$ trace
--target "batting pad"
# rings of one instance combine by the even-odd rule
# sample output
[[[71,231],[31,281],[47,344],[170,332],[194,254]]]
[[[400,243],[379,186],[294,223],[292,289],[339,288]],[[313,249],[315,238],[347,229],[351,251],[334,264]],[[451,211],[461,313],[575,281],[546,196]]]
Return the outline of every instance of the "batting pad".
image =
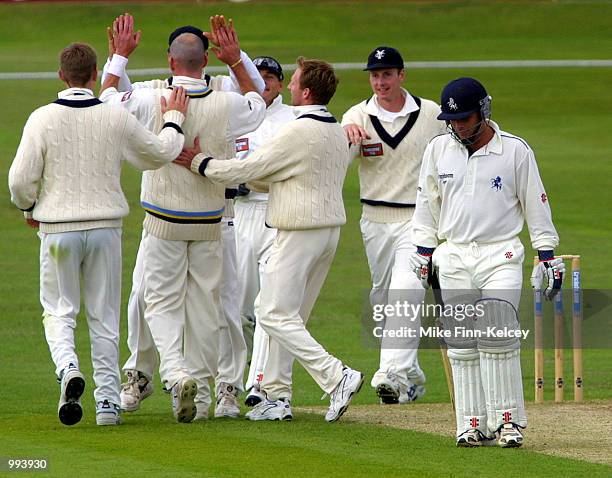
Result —
[[[480,351],[494,352],[499,349],[518,349],[520,346],[520,341],[517,334],[520,328],[517,311],[513,304],[505,299],[497,298],[483,298],[474,303],[476,311],[474,323],[474,329],[479,332],[477,339],[477,346]]]
[[[485,395],[482,387],[479,352],[475,349],[448,349],[448,356],[452,369],[454,386],[457,432],[457,437],[471,429],[476,429],[488,437]]]
[[[480,368],[485,395],[487,415],[487,425],[491,433],[497,431],[505,423],[513,423],[525,428],[527,424],[523,393],[520,358],[520,350],[515,349],[497,349],[494,353],[480,351]]]

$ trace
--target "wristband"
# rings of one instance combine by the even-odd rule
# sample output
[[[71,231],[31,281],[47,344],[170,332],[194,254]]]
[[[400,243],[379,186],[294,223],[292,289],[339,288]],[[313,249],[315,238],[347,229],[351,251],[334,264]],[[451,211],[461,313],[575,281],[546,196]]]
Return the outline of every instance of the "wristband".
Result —
[[[121,78],[125,72],[125,68],[128,62],[128,58],[122,56],[114,53],[112,59],[107,69],[107,73]]]
[[[549,261],[554,259],[554,251],[552,250],[538,250],[538,257],[540,262],[542,262]]]
[[[431,248],[419,246],[417,246],[417,253],[420,255],[425,256],[427,257],[432,256],[433,253],[435,248]]]
[[[231,67],[229,68],[233,68],[232,69],[238,65],[243,62],[242,58],[239,58],[236,62],[229,66]]]

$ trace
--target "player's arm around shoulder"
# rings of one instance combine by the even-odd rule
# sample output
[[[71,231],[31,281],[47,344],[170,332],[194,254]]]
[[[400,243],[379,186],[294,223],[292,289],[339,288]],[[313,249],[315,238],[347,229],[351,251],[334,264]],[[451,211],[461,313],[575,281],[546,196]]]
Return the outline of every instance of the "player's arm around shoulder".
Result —
[[[189,169],[194,173],[204,176],[215,182],[227,184],[243,183],[253,180],[262,180],[266,182],[276,182],[283,181],[303,171],[305,166],[299,153],[299,145],[303,140],[296,122],[290,122],[283,126],[279,131],[269,142],[250,154],[246,161],[237,158],[227,159],[207,157],[200,153],[191,158],[187,157],[182,159],[181,155],[175,162]]]
[[[161,96],[160,105],[163,116],[163,124],[159,134],[155,135],[141,124],[131,115],[126,112],[125,121],[124,148],[122,149],[125,159],[138,169],[144,170],[151,169],[156,169],[174,160],[180,153],[184,145],[184,136],[182,127],[187,111],[189,99],[183,88],[174,88],[168,98]]]

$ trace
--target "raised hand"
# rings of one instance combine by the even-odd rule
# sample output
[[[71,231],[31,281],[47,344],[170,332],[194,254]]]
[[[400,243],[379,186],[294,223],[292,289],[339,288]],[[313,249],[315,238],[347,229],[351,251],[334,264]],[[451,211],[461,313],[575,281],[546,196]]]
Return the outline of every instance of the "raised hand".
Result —
[[[108,45],[108,55],[109,59],[111,59],[113,55],[114,53],[115,55],[114,36],[114,22],[112,27],[107,27]]]
[[[141,31],[139,30],[134,34],[134,17],[128,13],[125,14],[118,17],[113,24],[113,41],[115,52],[116,53],[127,58],[137,47],[140,41],[141,35]]]
[[[217,15],[210,18],[211,32],[205,32],[204,34],[212,45],[211,49],[217,58],[222,62],[230,66],[236,64],[240,59],[240,48],[237,35],[231,18],[227,24],[223,15]]]

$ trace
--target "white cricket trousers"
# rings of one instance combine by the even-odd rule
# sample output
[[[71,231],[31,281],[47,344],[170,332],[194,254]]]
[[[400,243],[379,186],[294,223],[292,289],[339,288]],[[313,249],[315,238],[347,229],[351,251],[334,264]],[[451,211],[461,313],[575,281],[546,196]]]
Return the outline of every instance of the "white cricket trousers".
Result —
[[[43,321],[46,337],[55,366],[57,375],[71,363],[78,367],[79,363],[75,350],[74,331],[81,301],[81,283],[82,279],[84,304],[90,336],[92,361],[95,386],[94,395],[96,402],[107,400],[112,403],[119,404],[120,379],[119,374],[119,334],[122,257],[121,252],[121,228],[102,228],[96,229],[58,233],[38,233],[41,242],[40,257],[40,299],[43,310]]]
[[[411,221],[392,223],[373,222],[362,217],[360,221],[361,230],[371,275],[372,285],[370,300],[372,306],[401,302],[412,304],[421,304],[425,296],[425,290],[409,265],[408,257],[416,248],[411,239],[412,233]],[[381,343],[379,370],[374,374],[371,384],[374,388],[389,373],[393,373],[403,385],[408,385],[407,380],[420,385],[425,382],[425,376],[418,362],[419,335],[414,338],[399,339],[395,338],[383,339]],[[399,330],[403,326],[410,326],[419,331],[422,318],[418,314],[415,318],[386,316],[385,329]]]
[[[244,391],[244,373],[247,357],[247,350],[240,316],[237,269],[235,225],[233,218],[223,217],[221,225],[223,252],[223,264],[220,294],[222,313],[220,318],[218,372],[215,379],[217,393],[221,383],[226,383],[233,386],[236,391],[240,392]]]
[[[239,293],[240,301],[240,315],[245,334],[254,327],[252,342],[251,362],[245,388],[248,390],[254,386],[258,386],[263,377],[264,367],[268,358],[269,337],[257,323],[255,308],[255,300],[259,293],[264,267],[272,249],[272,245],[277,232],[275,228],[267,227],[265,223],[268,201],[250,198],[254,195],[252,191],[246,198],[238,198],[235,203],[235,214]],[[293,358],[289,358],[284,375],[289,377],[289,387],[291,384],[291,374]]]
[[[306,329],[306,323],[324,282],[334,257],[340,233],[340,227],[291,231],[279,230],[275,239],[270,256],[265,266],[259,299],[259,323],[269,336],[269,355],[260,389],[265,392],[270,400],[281,397],[287,386],[286,377],[282,376],[283,368],[276,365],[286,363],[289,356],[296,358],[324,391],[328,393],[332,392],[342,378],[342,362],[328,353],[310,334]]]
[[[141,244],[144,261],[144,283],[145,317],[160,356],[160,378],[168,390],[184,376],[192,376],[196,381],[199,389],[209,391],[208,379],[214,379],[217,372],[219,322],[220,318],[219,289],[222,267],[222,249],[220,241],[174,241],[161,239],[145,232]]]
[[[527,424],[523,394],[519,344],[495,347],[483,347],[480,340],[464,340],[455,344],[447,340],[449,358],[453,373],[456,409],[457,437],[469,429],[477,429],[490,438],[505,422],[512,422],[524,428]],[[518,311],[522,284],[522,265],[524,257],[524,248],[518,238],[507,241],[484,244],[460,244],[445,242],[436,249],[433,256],[433,262],[438,272],[444,305],[456,305],[484,298],[500,299],[513,305]],[[468,326],[469,321],[464,321],[460,326]]]
[[[158,354],[156,346],[147,323],[144,316],[145,307],[144,294],[144,249],[141,242],[147,233],[143,229],[143,232],[134,267],[132,277],[132,287],[128,301],[127,320],[128,328],[127,326],[128,335],[127,342],[130,352],[130,356],[123,366],[123,371],[132,370],[136,370],[146,375],[151,381],[158,364]]]

